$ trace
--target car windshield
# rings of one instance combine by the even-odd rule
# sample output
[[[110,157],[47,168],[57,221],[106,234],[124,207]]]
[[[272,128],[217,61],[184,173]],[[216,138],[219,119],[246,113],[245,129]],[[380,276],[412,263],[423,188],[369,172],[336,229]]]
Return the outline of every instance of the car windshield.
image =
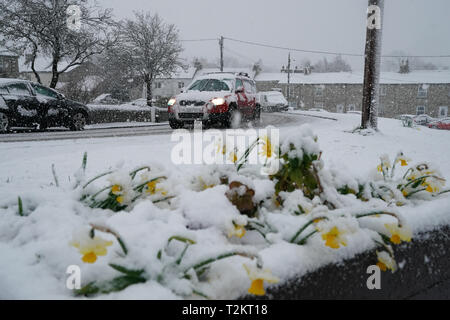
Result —
[[[287,103],[286,99],[281,95],[268,95],[267,98],[268,102],[275,103]]]
[[[225,79],[220,80],[218,79],[203,79],[195,81],[188,89],[190,91],[230,91],[231,89],[231,85],[230,84],[231,80]]]

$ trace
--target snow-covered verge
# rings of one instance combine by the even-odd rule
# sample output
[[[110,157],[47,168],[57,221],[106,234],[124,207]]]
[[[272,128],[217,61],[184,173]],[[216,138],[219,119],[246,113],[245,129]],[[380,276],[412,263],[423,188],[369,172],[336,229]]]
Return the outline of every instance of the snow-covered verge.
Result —
[[[381,267],[394,268],[395,244],[413,237],[419,232],[450,224],[450,194],[438,194],[445,189],[441,177],[447,178],[450,171],[450,152],[448,148],[448,132],[420,129],[403,128],[399,121],[380,119],[380,132],[365,136],[349,132],[359,123],[359,116],[332,114],[338,121],[318,120],[303,128],[287,127],[282,129],[280,150],[284,158],[281,174],[270,179],[245,166],[238,173],[234,165],[218,167],[176,166],[170,163],[171,144],[169,136],[104,139],[71,142],[65,146],[58,142],[0,144],[0,154],[9,154],[0,162],[0,253],[0,298],[44,298],[71,299],[75,294],[66,288],[66,270],[69,265],[81,266],[82,285],[97,282],[90,289],[108,290],[118,284],[104,284],[117,277],[134,284],[121,291],[95,296],[110,299],[164,299],[197,298],[202,294],[214,299],[237,298],[249,292],[262,293],[260,278],[279,283],[303,275],[329,263],[337,263],[375,247],[380,247],[373,263],[379,262]],[[272,158],[276,146],[268,147],[270,141],[263,140],[260,151]],[[86,170],[79,169],[84,150],[88,155]],[[108,171],[113,172],[90,183],[91,178]],[[50,168],[55,163],[56,183]],[[23,205],[19,209],[18,195]],[[391,178],[393,163],[396,168]]]

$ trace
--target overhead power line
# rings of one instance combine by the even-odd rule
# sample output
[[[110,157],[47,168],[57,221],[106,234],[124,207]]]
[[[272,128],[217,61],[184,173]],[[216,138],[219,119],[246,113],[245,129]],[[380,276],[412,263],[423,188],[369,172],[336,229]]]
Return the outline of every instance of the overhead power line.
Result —
[[[276,49],[289,51],[318,54],[331,55],[351,56],[356,57],[364,57],[364,54],[353,53],[343,52],[339,52],[323,51],[302,49],[286,47],[273,45],[268,44],[242,40],[226,37],[224,39],[240,43],[256,46]],[[382,57],[389,58],[450,58],[450,54],[448,55],[382,55]]]
[[[217,41],[221,39],[215,38],[210,38],[208,39],[195,39],[179,40],[182,42],[196,42],[211,41]]]

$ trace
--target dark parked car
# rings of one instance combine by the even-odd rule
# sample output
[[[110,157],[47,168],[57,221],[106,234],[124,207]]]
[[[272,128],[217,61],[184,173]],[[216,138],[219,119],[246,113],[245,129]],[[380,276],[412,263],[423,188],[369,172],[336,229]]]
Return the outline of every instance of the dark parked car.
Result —
[[[19,79],[6,79],[0,78],[0,132],[5,132],[14,127],[38,127],[43,130],[49,127],[60,126],[66,127],[73,131],[83,130],[89,120],[87,107],[80,103],[66,99],[62,94],[54,90],[33,82]]]

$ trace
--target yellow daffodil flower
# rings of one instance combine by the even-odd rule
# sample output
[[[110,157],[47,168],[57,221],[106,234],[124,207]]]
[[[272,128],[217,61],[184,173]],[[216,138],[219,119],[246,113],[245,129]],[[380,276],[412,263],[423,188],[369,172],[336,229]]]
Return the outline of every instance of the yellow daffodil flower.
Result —
[[[107,253],[107,247],[112,245],[114,243],[111,241],[107,241],[99,237],[94,237],[93,239],[88,235],[82,239],[71,241],[71,245],[79,250],[79,251],[83,256],[82,261],[86,263],[92,264],[96,262],[98,256],[105,256]]]
[[[383,251],[384,252],[378,252],[377,250],[377,256],[378,260],[377,265],[383,272],[387,271],[388,269],[392,271],[394,273],[397,269],[397,265],[395,261],[387,252]]]
[[[395,224],[385,224],[386,229],[391,233],[390,241],[395,244],[400,244],[402,240],[403,241],[407,242],[411,242],[412,237],[412,233],[410,229],[406,227],[399,228],[397,224],[393,223]]]
[[[330,230],[326,233],[322,234],[322,239],[325,240],[325,245],[331,248],[335,249],[339,249],[341,245],[346,246],[347,244],[345,239],[343,236],[344,233],[341,231],[335,226]]]
[[[273,146],[268,136],[264,136],[262,139],[263,141],[261,154],[267,158],[271,158],[273,154]]]
[[[155,180],[148,183],[147,184],[147,188],[146,192],[152,195],[153,195],[159,192],[163,195],[167,195],[167,191],[165,189],[161,188],[156,188],[157,184],[161,181],[159,180]]]
[[[229,231],[228,234],[228,238],[232,238],[234,236],[239,238],[243,238],[245,236],[246,232],[245,226],[239,225],[234,225],[234,228]]]
[[[402,193],[404,197],[407,197],[409,193],[405,190],[403,190]]]
[[[119,185],[114,185],[113,187],[112,185],[111,192],[114,195],[120,195],[122,192],[122,187]]]
[[[262,270],[258,268],[248,266],[244,264],[244,267],[251,281],[251,285],[249,289],[248,288],[248,293],[253,294],[251,295],[261,296],[265,295],[264,282],[265,281],[269,283],[278,283],[279,279],[271,274],[270,270]]]
[[[235,164],[235,162],[236,164],[238,160],[238,156],[236,152],[237,151],[232,151],[234,152],[231,152],[229,156],[229,160]]]
[[[122,204],[124,201],[124,197],[122,196],[120,196],[116,198],[116,201],[120,204]]]

